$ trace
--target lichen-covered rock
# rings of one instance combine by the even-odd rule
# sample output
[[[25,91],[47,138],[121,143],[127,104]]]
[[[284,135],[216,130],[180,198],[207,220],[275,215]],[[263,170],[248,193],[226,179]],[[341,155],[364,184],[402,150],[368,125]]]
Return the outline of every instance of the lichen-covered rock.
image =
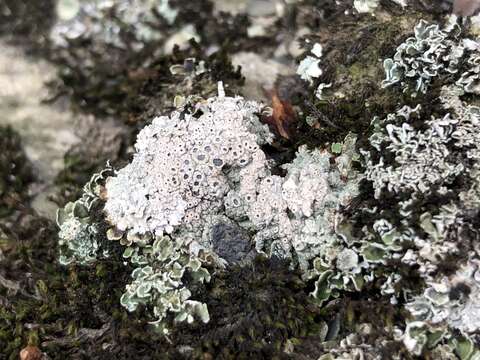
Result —
[[[211,278],[207,267],[220,267],[252,259],[252,248],[271,257],[288,259],[293,267],[299,266],[306,279],[321,278],[322,282],[334,279],[336,289],[359,288],[358,278],[364,265],[354,250],[348,249],[342,236],[336,232],[336,224],[341,222],[340,208],[347,206],[358,193],[358,183],[361,178],[352,167],[357,157],[355,150],[356,136],[350,135],[337,150],[338,156],[334,157],[330,152],[300,148],[293,162],[284,165],[286,176],[271,175],[271,163],[260,147],[273,139],[268,127],[260,123],[258,116],[262,109],[260,104],[237,97],[226,97],[221,86],[219,96],[205,101],[186,99],[180,109],[167,116],[158,117],[139,133],[132,162],[107,179],[101,193],[105,218],[110,227],[105,237],[126,246],[124,255],[136,268],[132,274],[133,279],[122,299],[122,304],[133,312],[141,303],[151,310],[156,319],[155,324],[164,331],[168,331],[166,324],[167,314],[175,314],[177,321],[192,321],[195,313],[208,322],[207,310],[204,305],[191,299],[189,287],[197,277],[201,283]],[[81,263],[89,263],[102,247],[103,236],[96,236],[98,229],[86,210],[84,215],[71,209],[84,209],[84,203],[98,199],[98,192],[91,198],[86,196],[59,212],[62,216],[60,238],[62,248],[66,245],[71,256],[68,260],[62,258],[63,264],[75,259]],[[322,293],[322,301],[331,294]],[[183,276],[188,273],[189,281]]]
[[[303,336],[303,322],[295,318],[297,298],[288,294],[296,287],[290,282],[274,282],[286,274],[288,266],[301,276],[301,291],[312,293],[308,300],[322,306],[315,309],[330,318],[323,324],[317,345],[324,354],[322,359],[401,359],[413,356],[470,359],[476,356],[478,321],[478,209],[480,204],[479,111],[472,95],[478,93],[478,47],[475,41],[461,38],[459,27],[418,24],[415,35],[392,57],[391,85],[399,83],[420,97],[399,94],[397,86],[382,89],[377,76],[384,77],[377,60],[393,49],[394,34],[384,35],[381,20],[370,26],[366,21],[358,44],[352,39],[347,45],[349,52],[314,34],[297,74],[317,89],[307,100],[300,96],[311,110],[308,114],[316,126],[335,130],[334,135],[313,143],[300,139],[292,151],[265,145],[273,138],[259,119],[262,105],[222,94],[203,101],[200,97],[176,96],[172,103],[177,110],[156,118],[139,133],[131,162],[104,180],[96,193],[97,204],[94,213],[83,205],[84,199],[67,206],[59,223],[62,263],[92,264],[97,257],[108,256],[104,249],[123,250],[111,253],[133,269],[120,302],[128,311],[144,310],[158,330],[176,342],[186,324],[197,322],[188,328],[208,332],[207,341],[198,348],[190,347],[191,338],[182,339],[181,351],[190,356],[198,350],[203,358],[222,348],[223,354],[258,354],[268,347],[284,348],[289,355],[296,351],[297,339],[291,337]],[[175,65],[165,60],[172,75],[181,75],[184,82],[198,85],[198,80],[209,72],[208,61],[188,59]],[[357,327],[354,318],[361,311],[365,318],[382,303],[378,322]],[[408,16],[399,15],[388,30],[395,33],[397,26],[409,26]],[[370,113],[379,113],[371,127],[352,124],[360,119],[371,119]],[[262,266],[254,259],[256,250],[269,258]],[[269,278],[276,262],[286,273]],[[376,7],[377,1],[356,1],[358,6]],[[354,102],[351,97],[362,83],[362,94]],[[285,323],[277,316],[277,309],[285,310]],[[362,148],[364,162],[358,162],[357,148]],[[249,287],[232,286],[240,278]],[[363,304],[352,310],[352,298]],[[224,306],[226,292],[233,306]],[[337,59],[331,53],[346,53]],[[321,91],[329,92],[327,102]]]
[[[253,250],[249,235],[247,231],[227,218],[225,217],[223,221],[216,222],[208,231],[211,231],[211,235],[205,235],[205,237],[211,239],[213,251],[230,264],[234,264],[242,261],[248,258],[250,254],[253,254]]]

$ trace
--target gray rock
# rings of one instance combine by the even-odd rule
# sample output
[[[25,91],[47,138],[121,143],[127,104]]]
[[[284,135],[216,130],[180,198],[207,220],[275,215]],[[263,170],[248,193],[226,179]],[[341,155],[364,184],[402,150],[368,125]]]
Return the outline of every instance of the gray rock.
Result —
[[[212,235],[212,242],[214,251],[221,257],[226,260],[231,264],[240,262],[246,259],[252,250],[252,245],[248,234],[245,230],[234,224],[219,223],[214,226],[211,233]]]

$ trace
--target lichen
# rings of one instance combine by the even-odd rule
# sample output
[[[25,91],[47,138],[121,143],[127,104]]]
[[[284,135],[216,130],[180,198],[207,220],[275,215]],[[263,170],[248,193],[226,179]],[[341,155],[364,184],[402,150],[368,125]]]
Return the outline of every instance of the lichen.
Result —
[[[218,97],[199,104],[194,111],[203,113],[197,118],[192,114],[175,111],[169,116],[158,117],[140,132],[135,146],[137,152],[131,164],[117,172],[116,176],[109,179],[106,184],[107,201],[105,207],[108,221],[119,230],[135,235],[151,234],[160,236],[164,233],[173,233],[180,225],[191,228],[193,233],[202,227],[203,218],[219,213],[225,201],[233,207],[242,206],[235,201],[235,197],[246,198],[254,189],[255,183],[265,171],[267,164],[265,157],[258,145],[271,139],[267,127],[260,124],[255,114],[260,111],[259,105],[253,102],[246,102],[239,98]],[[238,189],[232,189],[230,183],[239,183]],[[155,178],[155,182],[146,182],[144,178]]]
[[[283,166],[287,172],[285,177],[281,178],[276,176],[268,177],[260,184],[258,198],[248,213],[257,232],[254,239],[257,250],[271,256],[293,259],[304,273],[306,279],[318,279],[313,295],[321,301],[329,297],[331,290],[335,288],[345,289],[362,287],[357,283],[357,276],[361,271],[362,265],[353,251],[348,249],[336,226],[342,222],[341,208],[347,206],[358,193],[358,186],[361,176],[352,169],[352,163],[355,159],[355,136],[350,136],[345,141],[341,155],[336,158],[333,166],[331,160],[332,155],[327,151],[310,151],[303,147],[299,149],[293,162]],[[326,282],[330,283],[326,295],[320,288]],[[337,286],[333,284],[338,280]]]
[[[57,13],[59,20],[51,30],[51,39],[56,46],[67,46],[69,41],[81,38],[89,38],[117,47],[124,47],[125,43],[123,39],[126,33],[136,41],[132,43],[138,48],[142,48],[144,43],[162,38],[162,32],[151,25],[157,19],[156,14],[162,16],[169,25],[175,21],[178,11],[170,7],[168,0],[164,0],[157,2],[149,0],[121,1],[114,2],[102,0],[91,0],[82,2],[65,0],[60,0],[57,6]],[[108,17],[112,13],[116,14],[114,18]]]
[[[378,151],[382,151],[382,157],[376,164],[369,162],[367,166],[366,177],[373,182],[375,190],[375,196],[379,196],[384,189],[398,193],[402,191],[410,191],[422,193],[426,193],[436,186],[451,182],[465,170],[462,163],[444,161],[449,154],[448,145],[452,138],[453,126],[457,121],[447,114],[442,118],[433,118],[425,122],[426,130],[417,130],[410,124],[415,118],[414,114],[419,111],[419,107],[412,109],[407,106],[399,110],[396,114],[392,114],[382,121],[385,131],[383,135],[377,132],[373,135],[370,142]],[[387,166],[383,158],[388,155],[395,159],[395,166]]]
[[[478,357],[475,335],[478,331],[479,286],[478,209],[480,202],[480,156],[478,130],[480,112],[469,95],[477,93],[477,43],[461,39],[457,25],[445,29],[420,23],[412,40],[415,53],[405,66],[420,62],[411,78],[423,80],[412,92],[427,92],[429,96],[402,96],[382,110],[389,114],[376,117],[367,131],[325,142],[325,149],[298,145],[283,158],[270,145],[273,136],[260,120],[263,105],[236,97],[226,97],[222,87],[218,96],[205,99],[178,95],[173,102],[176,109],[167,116],[156,117],[138,135],[131,162],[111,175],[95,194],[99,202],[95,215],[69,204],[60,233],[61,246],[70,245],[72,261],[87,264],[106,254],[107,243],[122,249],[127,268],[134,268],[120,304],[129,311],[146,310],[157,329],[172,336],[187,324],[200,331],[210,328],[212,320],[229,322],[222,330],[239,334],[234,340],[243,343],[248,330],[248,347],[262,349],[268,346],[255,341],[256,329],[241,330],[248,320],[230,321],[230,308],[221,311],[216,291],[225,291],[224,278],[231,282],[240,271],[257,281],[255,275],[264,276],[253,249],[264,255],[274,270],[274,262],[299,273],[312,302],[322,307],[315,309],[330,318],[328,325],[323,324],[318,346],[323,352],[323,359],[385,358],[391,349],[394,360],[416,356],[471,359]],[[359,298],[358,312],[381,305],[388,310],[377,324],[356,324],[346,303]],[[310,84],[324,80],[319,70],[321,52],[314,46],[299,74]],[[194,60],[169,68],[192,82],[207,71],[204,63]],[[187,354],[225,347],[224,354],[239,354],[214,330],[202,349],[184,349]],[[277,328],[268,317],[258,318],[249,301],[245,306],[264,341]],[[241,290],[234,304],[251,295],[263,307],[270,295],[253,289],[251,294]],[[295,341],[283,334],[275,344],[291,354]],[[410,91],[409,77],[401,72],[397,80]],[[279,324],[293,333],[297,326]],[[412,53],[402,48],[402,58]],[[361,66],[348,67],[353,73]],[[364,157],[359,163],[358,148]],[[363,69],[354,76],[364,77]],[[344,135],[348,129],[336,132]]]
[[[429,351],[440,354],[446,358],[457,356],[463,359],[476,358],[478,350],[471,335],[478,330],[478,287],[477,272],[480,253],[477,245],[479,234],[475,219],[478,215],[478,195],[479,137],[476,125],[480,119],[479,110],[467,95],[476,91],[476,60],[478,46],[476,42],[458,37],[460,32],[456,25],[447,31],[441,31],[438,26],[421,22],[416,29],[416,35],[398,48],[395,61],[406,54],[415,54],[406,62],[415,70],[399,76],[395,82],[404,76],[419,77],[415,91],[426,92],[434,78],[442,79],[437,99],[433,100],[436,111],[424,111],[434,104],[420,101],[416,107],[404,106],[381,121],[376,117],[372,122],[373,132],[369,138],[370,148],[362,150],[365,161],[365,178],[371,185],[376,206],[360,211],[371,218],[369,226],[363,226],[362,253],[369,263],[387,264],[396,260],[414,269],[422,282],[413,287],[401,288],[402,276],[390,270],[383,274],[386,278],[382,286],[382,294],[391,296],[392,303],[399,304],[402,295],[407,299],[405,307],[412,316],[401,337],[405,346],[412,354],[419,356]],[[455,76],[442,77],[444,71]],[[421,64],[432,68],[422,68]]]
[[[435,325],[443,323],[466,334],[474,333],[479,330],[480,318],[480,281],[479,260],[475,259],[468,262],[464,265],[452,276],[439,279],[434,283],[430,283],[428,287],[421,296],[416,298],[413,302],[406,305],[414,317],[420,321],[426,321]]]
[[[426,94],[434,79],[441,77],[458,74],[464,61],[471,63],[476,63],[476,55],[472,54],[478,45],[473,40],[460,38],[461,29],[452,18],[447,26],[442,30],[438,24],[430,24],[422,19],[415,27],[415,35],[409,38],[398,47],[393,58],[384,59],[384,66],[386,77],[382,84],[384,88],[399,83],[404,91],[410,90],[413,97],[418,93]],[[470,73],[462,73],[460,82],[468,83],[472,81],[469,77]],[[475,72],[473,67],[471,71]]]
[[[297,69],[297,73],[301,79],[307,81],[311,86],[315,80],[322,76],[323,72],[322,68],[320,66],[321,60],[323,53],[323,48],[321,44],[315,43],[312,47],[310,52],[311,54],[302,59]],[[331,84],[320,83],[315,91],[315,96],[322,101],[323,97],[323,89],[331,86]]]
[[[379,0],[354,0],[354,8],[360,13],[373,13],[378,6],[379,4]]]
[[[132,273],[133,282],[126,286],[126,292],[121,296],[120,303],[129,311],[135,311],[141,303],[152,308],[155,319],[152,323],[161,332],[167,334],[169,329],[165,326],[167,315],[171,314],[175,315],[174,321],[192,323],[195,315],[204,322],[208,322],[210,318],[206,305],[198,301],[190,300],[191,294],[190,290],[183,285],[184,274],[188,271],[194,282],[207,282],[211,279],[208,270],[202,267],[202,262],[194,256],[190,255],[182,243],[166,236],[157,238],[153,244],[138,248],[127,247],[122,257],[131,260],[132,264],[138,266]]]
[[[107,168],[98,174],[94,174],[90,180],[84,187],[82,197],[74,202],[67,203],[64,208],[60,208],[57,212],[56,221],[60,229],[59,238],[60,251],[59,262],[63,265],[67,265],[73,262],[85,265],[92,262],[97,259],[100,248],[98,241],[100,229],[101,227],[93,217],[95,206],[101,201],[100,196],[101,187],[108,175],[113,171],[108,165]]]

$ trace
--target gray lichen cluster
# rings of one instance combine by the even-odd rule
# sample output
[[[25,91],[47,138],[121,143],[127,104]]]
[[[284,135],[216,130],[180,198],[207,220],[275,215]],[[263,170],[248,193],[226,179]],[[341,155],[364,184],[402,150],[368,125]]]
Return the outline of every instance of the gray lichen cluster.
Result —
[[[475,41],[461,37],[461,28],[453,21],[442,30],[438,24],[430,24],[422,19],[415,28],[415,35],[409,38],[398,47],[394,56],[384,61],[386,77],[382,85],[386,87],[399,83],[404,91],[411,91],[413,96],[419,92],[425,94],[435,78],[452,75],[459,77],[458,82],[467,85],[466,89],[470,92],[473,88],[469,85],[473,83],[471,77],[478,73],[478,51],[478,45]],[[473,65],[467,72],[460,73],[460,64],[466,60]]]
[[[126,292],[121,296],[120,303],[129,311],[135,311],[140,304],[152,307],[155,319],[152,323],[163,333],[167,334],[169,330],[166,323],[166,319],[169,314],[174,314],[174,321],[192,323],[197,316],[203,322],[209,322],[209,314],[206,304],[190,299],[192,293],[184,283],[184,275],[188,272],[193,282],[209,282],[210,274],[206,268],[202,267],[202,261],[196,256],[189,253],[184,243],[177,239],[173,239],[168,236],[157,236],[152,244],[134,247],[127,247],[123,255],[128,260],[136,267],[132,274],[133,282],[126,286]]]
[[[59,236],[59,243],[61,254],[58,261],[63,265],[67,265],[74,262],[85,265],[97,259],[99,255],[100,246],[98,240],[101,226],[94,217],[95,208],[101,201],[101,192],[102,186],[106,178],[114,172],[108,165],[107,168],[98,174],[94,174],[89,182],[84,187],[82,197],[74,202],[68,202],[64,208],[60,208],[57,212],[56,222],[60,229]],[[105,252],[103,255],[108,256]]]
[[[260,124],[257,114],[262,110],[258,103],[222,96],[194,103],[187,99],[184,107],[167,116],[158,117],[138,134],[135,155],[131,163],[106,180],[103,193],[105,218],[110,227],[106,232],[107,238],[126,246],[124,255],[136,268],[121,302],[128,310],[135,310],[140,303],[151,307],[158,326],[167,331],[164,322],[168,313],[174,313],[177,321],[193,321],[193,316],[198,315],[204,321],[208,321],[208,312],[205,305],[190,299],[191,292],[183,281],[184,272],[200,282],[209,281],[210,275],[207,268],[223,267],[230,263],[248,260],[253,248],[268,255],[292,260],[292,266],[298,265],[308,279],[319,278],[325,281],[335,278],[339,289],[349,288],[360,266],[356,253],[343,248],[343,239],[336,231],[334,224],[341,221],[340,208],[347,205],[358,192],[359,175],[352,169],[352,162],[358,159],[354,149],[356,137],[348,136],[341,150],[342,154],[331,163],[332,154],[327,151],[300,149],[294,161],[285,165],[286,177],[271,175],[272,162],[259,147],[273,139],[266,125]],[[80,220],[72,212],[71,221],[62,227],[60,234],[62,244],[67,244],[80,263],[88,263],[94,256],[97,245],[95,235],[86,237],[73,226]],[[89,229],[95,227],[86,218],[85,225]],[[333,265],[338,271],[324,273]],[[73,230],[77,236],[68,236]]]
[[[450,108],[451,102],[444,98],[446,108],[454,111],[439,118],[422,119],[420,107],[413,109],[406,107],[376,124],[379,128],[370,140],[376,154],[375,160],[366,153],[366,178],[373,183],[376,199],[388,198],[398,204],[394,213],[383,219],[378,211],[379,219],[374,222],[371,239],[379,238],[383,241],[377,245],[379,260],[396,259],[410,266],[419,266],[418,273],[428,286],[425,292],[406,306],[414,316],[429,324],[442,324],[466,332],[478,331],[478,286],[477,263],[480,253],[477,242],[480,235],[473,229],[473,222],[478,213],[479,180],[478,175],[478,160],[480,137],[473,125],[480,120],[477,108],[462,103],[455,93],[456,110]],[[453,276],[441,275],[441,266],[456,257],[461,260],[460,270]],[[434,199],[439,199],[438,209],[432,210],[423,206]],[[407,341],[413,352],[421,353],[422,347]],[[468,184],[467,190],[457,185],[460,180]],[[452,89],[445,88],[444,96],[452,96]],[[458,299],[450,298],[456,290]],[[397,277],[389,287],[401,278]],[[387,293],[394,293],[393,287]]]
[[[386,294],[393,294],[392,301],[397,301],[399,295],[407,299],[406,307],[415,320],[407,325],[403,339],[408,350],[419,356],[425,348],[431,348],[440,343],[447,344],[459,354],[460,348],[466,351],[461,359],[472,359],[480,356],[468,336],[479,331],[480,300],[478,295],[479,279],[478,263],[480,259],[479,234],[474,225],[479,213],[479,197],[480,135],[478,131],[480,109],[467,101],[466,94],[478,92],[475,85],[478,80],[477,60],[479,44],[472,40],[458,38],[458,27],[442,32],[437,25],[429,25],[422,21],[415,29],[416,36],[400,46],[393,61],[386,60],[387,85],[401,81],[407,77],[416,78],[416,91],[427,92],[432,78],[446,73],[461,75],[449,77],[443,84],[438,100],[444,113],[425,116],[421,104],[414,108],[406,106],[382,120],[374,119],[375,130],[369,141],[373,150],[364,152],[366,163],[365,177],[373,184],[375,199],[388,199],[394,207],[387,210],[370,209],[370,213],[377,217],[372,229],[365,232],[366,239],[380,239],[378,255],[382,260],[394,259],[412,267],[418,267],[417,272],[426,285],[422,294],[414,295],[414,289],[405,289],[399,294],[393,285],[402,279],[392,272],[385,288]],[[461,332],[463,341],[452,336],[452,330]],[[454,273],[441,270],[449,266],[455,266]],[[402,69],[399,73],[391,69]],[[435,208],[428,204],[436,204]]]
[[[178,11],[170,7],[169,0],[154,1],[150,0],[121,1],[97,0],[80,1],[76,0],[59,0],[57,6],[58,23],[52,28],[51,38],[56,46],[66,46],[68,41],[86,38],[93,39],[97,42],[101,42],[110,46],[125,48],[124,36],[134,36],[136,46],[141,48],[145,42],[149,42],[163,37],[161,30],[154,28],[151,24],[155,22],[157,16],[162,16],[168,25],[174,22]]]

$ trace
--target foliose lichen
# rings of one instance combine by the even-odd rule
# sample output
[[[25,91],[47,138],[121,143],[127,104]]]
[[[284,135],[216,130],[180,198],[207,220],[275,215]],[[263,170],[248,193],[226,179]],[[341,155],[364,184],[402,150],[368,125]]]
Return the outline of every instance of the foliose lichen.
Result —
[[[460,38],[460,29],[456,24],[443,31],[436,25],[428,25],[422,21],[416,28],[416,36],[400,46],[393,61],[389,60],[384,63],[404,70],[390,77],[384,85],[390,85],[408,77],[418,78],[415,91],[426,92],[433,78],[449,73],[455,76],[442,78],[437,111],[426,116],[423,103],[415,107],[405,106],[381,120],[377,118],[372,121],[373,134],[369,137],[371,149],[361,151],[365,160],[365,178],[372,186],[374,198],[392,205],[388,208],[377,202],[377,207],[360,210],[372,218],[372,224],[363,227],[363,256],[373,255],[372,259],[384,264],[396,260],[413,268],[422,281],[414,287],[401,288],[402,276],[388,270],[382,289],[383,295],[390,295],[392,303],[399,303],[404,297],[405,307],[413,315],[400,338],[411,353],[418,356],[427,351],[440,354],[447,359],[457,356],[464,360],[480,357],[472,335],[478,331],[478,264],[480,253],[478,245],[479,233],[477,224],[479,191],[479,134],[475,127],[480,120],[479,108],[465,95],[475,93],[478,78],[475,59],[478,55],[478,42]],[[408,59],[402,66],[400,58]]]
[[[126,292],[121,296],[120,303],[129,311],[135,311],[140,304],[153,308],[153,314],[156,320],[152,322],[162,333],[168,333],[168,329],[165,324],[168,314],[175,314],[174,321],[192,323],[195,315],[203,322],[209,322],[209,313],[206,305],[198,301],[190,300],[191,292],[183,283],[184,276],[188,270],[192,282],[209,282],[210,274],[206,268],[202,267],[202,261],[189,253],[181,242],[173,240],[167,236],[156,238],[153,244],[140,247],[128,247],[124,252],[123,257],[130,260],[133,265],[137,266],[132,273],[133,282],[126,286]]]
[[[320,66],[322,56],[323,52],[323,48],[321,44],[315,43],[310,50],[310,54],[301,60],[297,69],[297,73],[301,79],[307,81],[311,86],[314,82],[318,78],[324,73]],[[331,84],[320,83],[317,87],[315,91],[315,96],[322,101],[323,97],[323,89],[331,86]]]
[[[451,75],[459,77],[460,82],[469,83],[471,72],[459,73],[464,60],[475,64],[477,55],[471,53],[478,49],[478,44],[473,40],[461,37],[461,27],[452,19],[442,30],[438,24],[430,24],[422,19],[415,28],[415,35],[409,38],[398,47],[393,57],[384,60],[384,66],[386,77],[382,84],[384,88],[399,83],[404,91],[410,91],[414,97],[419,92],[425,94],[434,79]],[[470,71],[475,72],[473,66]]]
[[[59,20],[51,30],[51,39],[56,46],[67,46],[68,41],[84,38],[89,38],[117,47],[125,47],[125,36],[135,39],[133,43],[138,49],[143,47],[143,42],[157,40],[163,37],[162,32],[152,25],[158,20],[157,16],[162,17],[169,25],[174,22],[178,11],[170,7],[169,0],[154,1],[150,0],[120,1],[91,0],[87,1],[69,0],[60,0],[57,5],[57,15]],[[110,14],[116,14],[112,18]]]
[[[112,169],[108,164],[106,169],[97,174],[94,174],[89,182],[84,187],[82,197],[74,202],[67,203],[64,208],[60,208],[57,212],[56,221],[60,229],[59,236],[59,241],[60,251],[59,262],[63,265],[67,265],[73,262],[85,265],[92,262],[97,259],[100,248],[98,240],[100,228],[98,220],[94,218],[94,210],[101,200],[101,196],[102,186],[107,176],[112,175]],[[102,255],[107,256],[107,252]]]
[[[379,0],[354,0],[354,8],[360,13],[373,13],[378,6],[379,4]]]

